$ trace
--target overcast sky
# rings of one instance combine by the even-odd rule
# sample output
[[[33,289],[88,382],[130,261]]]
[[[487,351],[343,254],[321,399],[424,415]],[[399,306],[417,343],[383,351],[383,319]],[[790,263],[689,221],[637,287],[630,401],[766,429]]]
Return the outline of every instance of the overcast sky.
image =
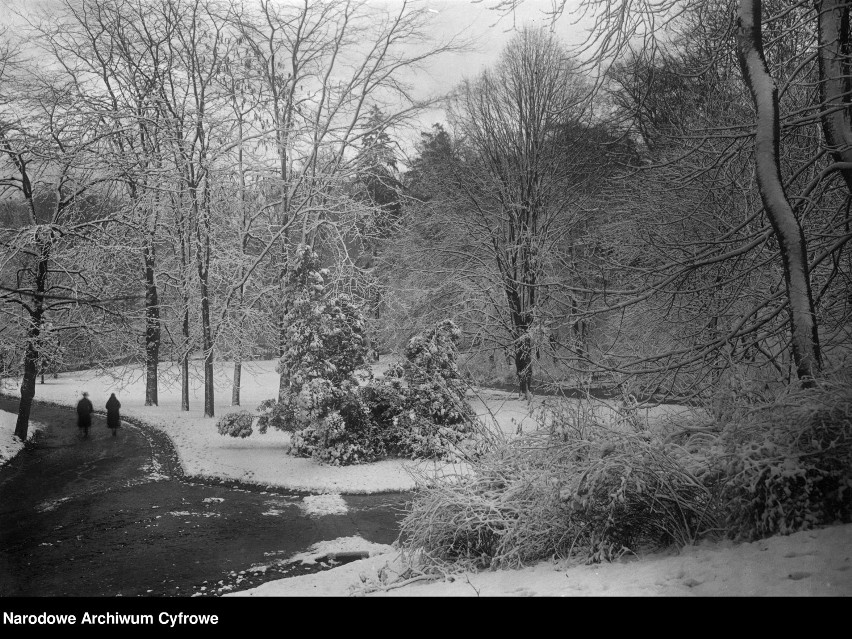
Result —
[[[548,14],[552,9],[553,0],[524,0],[510,13],[493,10],[500,0],[421,0],[433,13],[432,24],[435,40],[446,40],[460,34],[473,41],[472,46],[462,53],[445,54],[431,60],[425,69],[418,72],[414,79],[418,97],[441,95],[451,91],[461,80],[475,76],[484,69],[494,64],[503,49],[514,34],[525,25],[544,26],[552,29],[566,46],[580,45],[587,37],[586,22],[577,24],[577,16],[566,14],[554,22]],[[427,131],[434,123],[445,123],[446,115],[442,109],[431,109],[421,116],[414,128]],[[410,150],[419,139],[418,131],[396,131],[404,147]],[[367,0],[391,9],[398,8],[403,0]],[[569,8],[577,6],[580,0],[566,0]]]
[[[446,54],[431,60],[425,69],[419,72],[413,79],[419,98],[447,93],[464,78],[474,76],[493,63],[514,33],[526,24],[550,26],[566,45],[579,45],[587,35],[584,23],[576,24],[576,16],[566,14],[553,23],[548,13],[552,8],[554,0],[523,0],[515,9],[508,13],[493,10],[500,0],[414,0],[414,4],[427,7],[433,15],[432,20],[433,32],[436,40],[445,40],[461,34],[475,43],[463,53]],[[19,10],[39,4],[49,4],[51,0],[0,0],[0,24],[13,26],[17,20],[10,9]],[[417,128],[428,129],[436,122],[445,122],[445,113],[437,108],[423,115]],[[368,4],[385,6],[392,11],[397,10],[403,0],[367,0]],[[568,9],[576,6],[580,0],[567,0]],[[420,138],[415,132],[412,140]]]
[[[477,43],[474,49],[465,53],[445,56],[435,62],[431,80],[436,90],[449,88],[465,77],[475,75],[493,62],[515,32],[526,24],[552,26],[554,31],[567,46],[581,43],[587,34],[581,25],[574,24],[575,18],[568,15],[561,17],[553,25],[547,12],[551,9],[552,0],[526,0],[510,14],[503,14],[490,8],[497,4],[499,0],[425,0],[426,7],[435,12],[434,21],[436,37],[450,37],[460,32],[476,39]],[[399,4],[402,0],[392,0],[389,5]],[[567,0],[572,7],[577,4],[576,0]]]

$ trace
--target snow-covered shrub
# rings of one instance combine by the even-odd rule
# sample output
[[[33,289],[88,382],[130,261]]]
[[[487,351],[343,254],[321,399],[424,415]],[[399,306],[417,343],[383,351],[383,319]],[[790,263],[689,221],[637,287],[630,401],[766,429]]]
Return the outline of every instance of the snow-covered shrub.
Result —
[[[264,434],[271,428],[288,432],[293,432],[298,428],[298,424],[295,419],[294,412],[289,403],[280,403],[272,399],[268,399],[260,403],[257,408],[257,420],[256,425],[259,433]]]
[[[292,432],[291,453],[336,465],[361,463],[379,458],[385,454],[384,443],[374,427],[368,411],[358,397],[360,378],[370,376],[364,319],[358,306],[347,296],[330,291],[326,285],[328,271],[320,268],[318,256],[306,245],[296,249],[294,268],[291,272],[286,291],[287,311],[284,321],[285,329],[284,351],[276,370],[282,375],[283,391],[278,401],[268,400],[260,404],[258,426],[263,433],[269,426]]]
[[[431,329],[411,338],[406,347],[403,360],[389,367],[383,379],[375,380],[362,391],[362,397],[373,415],[383,426],[382,430],[389,450],[399,455],[414,458],[454,458],[458,456],[464,442],[472,436],[475,415],[466,398],[466,385],[457,367],[459,328],[450,320],[444,320]]]
[[[245,438],[251,435],[253,431],[252,427],[253,415],[248,411],[244,410],[223,415],[217,422],[217,428],[220,435],[226,436]]]
[[[332,412],[350,396],[359,383],[359,374],[369,374],[363,317],[357,305],[345,295],[329,291],[326,286],[328,270],[319,268],[319,258],[309,246],[297,247],[294,268],[290,275],[286,292],[288,309],[284,321],[285,328],[284,351],[277,369],[284,381],[284,395],[279,402],[289,406],[295,421],[301,428],[309,426]]]
[[[470,570],[494,568],[518,568],[544,559],[577,557],[589,562],[615,559],[626,552],[690,543],[717,527],[715,499],[673,450],[665,448],[662,443],[639,434],[613,433],[587,438],[568,433],[567,438],[541,430],[504,442],[470,463],[472,474],[432,479],[418,490],[400,529],[403,552],[425,563],[424,570]],[[590,426],[586,431],[602,433],[603,429]]]
[[[470,462],[471,474],[424,482],[400,528],[403,550],[413,559],[439,571],[521,566],[544,559],[578,556],[588,561],[611,560],[626,552],[670,545],[681,546],[724,533],[734,538],[751,540],[776,534],[787,534],[821,525],[852,521],[852,379],[847,375],[820,381],[814,389],[790,389],[760,406],[754,397],[731,406],[732,421],[721,423],[687,416],[676,431],[671,423],[664,430],[617,431],[595,421],[594,414],[576,415],[588,423],[555,424],[505,442]]]
[[[852,521],[852,380],[848,375],[839,379],[823,380],[815,388],[791,390],[758,409],[753,408],[746,417],[727,424],[721,439],[721,449],[713,461],[721,468],[721,494],[728,511],[727,526],[731,537],[752,540],[778,534],[789,534],[821,525]]]
[[[371,462],[384,457],[386,453],[383,441],[365,405],[353,395],[338,408],[314,424],[295,433],[291,443],[291,453],[298,456],[309,457],[331,465],[344,465]]]

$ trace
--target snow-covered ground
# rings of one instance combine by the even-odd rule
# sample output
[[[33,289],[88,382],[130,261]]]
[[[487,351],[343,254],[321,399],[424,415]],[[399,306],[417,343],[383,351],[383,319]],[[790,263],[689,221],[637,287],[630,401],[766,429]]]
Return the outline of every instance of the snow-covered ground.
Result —
[[[158,406],[144,406],[144,378],[139,369],[113,369],[102,374],[91,371],[61,374],[57,379],[46,378],[36,389],[36,399],[71,405],[76,404],[83,391],[87,391],[97,411],[102,411],[110,393],[115,392],[121,403],[121,415],[142,420],[164,431],[173,441],[185,471],[188,475],[202,475],[310,492],[363,493],[406,491],[415,488],[415,474],[448,472],[455,473],[460,469],[452,465],[396,460],[386,460],[367,465],[340,467],[323,466],[307,459],[287,456],[290,434],[272,430],[263,435],[256,433],[244,439],[219,436],[214,420],[203,416],[203,386],[199,367],[191,381],[189,413],[180,410],[180,391],[176,367],[162,366]],[[244,363],[241,390],[241,407],[230,406],[233,364],[225,361],[217,365],[215,411],[217,418],[229,412],[255,409],[259,402],[277,396],[278,378],[273,360]],[[511,435],[521,428],[526,432],[535,427],[535,414],[547,400],[537,399],[531,407],[515,394],[488,390],[470,399],[479,417],[504,433]],[[678,411],[677,407],[661,407],[641,412],[653,419]],[[594,408],[602,419],[610,419],[614,409],[601,404]],[[13,380],[6,380],[5,394],[16,395],[19,391]],[[379,375],[388,365],[385,359],[374,368]]]
[[[411,596],[540,595],[808,595],[827,594],[852,595],[852,526],[836,526],[742,545],[712,544],[686,549],[678,555],[654,555],[606,565],[568,567],[545,563],[525,569],[453,576],[453,581],[417,579],[402,586],[394,576],[403,570],[399,555],[390,547],[380,547],[357,537],[322,544],[303,557],[292,557],[288,561],[312,561],[311,557],[370,556],[324,572],[265,583],[256,589],[231,594],[255,596],[379,594]],[[340,494],[406,491],[415,487],[415,477],[427,473],[454,473],[465,469],[450,465],[391,460],[361,466],[331,467],[286,455],[290,436],[277,431],[242,439],[219,436],[213,419],[203,418],[203,390],[199,374],[191,382],[190,412],[180,411],[180,392],[175,369],[163,366],[158,407],[144,407],[144,380],[139,370],[114,370],[106,375],[89,371],[63,374],[36,387],[36,399],[74,406],[84,389],[101,412],[110,393],[115,391],[122,404],[122,415],[144,421],[170,436],[186,473],[317,493],[304,498],[302,506],[315,515],[346,511]],[[276,396],[278,381],[273,362],[263,361],[244,364],[241,407],[230,407],[231,363],[217,363],[216,416],[242,409],[253,410],[261,401]],[[480,417],[508,436],[535,428],[535,415],[548,399],[536,399],[532,407],[511,393],[488,390],[471,399]],[[8,460],[22,445],[13,439],[14,415],[0,413],[0,464]],[[578,417],[592,410],[601,421],[620,419],[619,406],[600,403],[593,406],[577,402],[568,409]],[[654,422],[664,420],[687,409],[665,406],[637,412],[634,416]],[[17,384],[6,379],[5,394],[17,395]],[[388,364],[384,360],[375,369],[378,373]]]
[[[0,465],[5,463],[19,452],[23,448],[24,444],[14,434],[17,415],[12,413],[0,410]],[[32,439],[35,432],[42,429],[43,425],[30,421],[27,439]]]
[[[546,562],[524,569],[468,573],[433,579],[403,574],[405,564],[393,550],[349,563],[328,571],[269,582],[250,590],[231,593],[226,596],[430,596],[825,596],[852,596],[852,524],[770,538],[747,544],[705,544],[684,549],[678,554],[670,553],[628,558],[614,563],[567,566]],[[321,548],[313,554],[326,555]]]

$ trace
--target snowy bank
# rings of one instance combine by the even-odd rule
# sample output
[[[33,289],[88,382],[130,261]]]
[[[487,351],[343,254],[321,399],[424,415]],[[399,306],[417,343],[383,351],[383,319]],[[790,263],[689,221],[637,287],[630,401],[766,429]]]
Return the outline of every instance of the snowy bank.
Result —
[[[24,445],[22,441],[14,436],[15,427],[17,418],[16,414],[0,410],[0,465],[6,463],[22,449]],[[30,421],[27,439],[31,440],[36,432],[42,429],[44,425]]]
[[[707,543],[685,548],[679,554],[661,553],[603,564],[566,566],[556,563],[543,562],[529,568],[457,574],[445,578],[399,577],[405,568],[399,556],[393,551],[352,562],[327,571],[269,582],[255,588],[226,595],[247,597],[322,596],[627,596],[852,596],[852,523],[802,532],[738,545],[729,542]]]

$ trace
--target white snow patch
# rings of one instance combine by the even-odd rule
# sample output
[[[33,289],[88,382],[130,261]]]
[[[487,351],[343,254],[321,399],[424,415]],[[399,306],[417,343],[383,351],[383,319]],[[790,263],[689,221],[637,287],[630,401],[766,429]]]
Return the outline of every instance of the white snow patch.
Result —
[[[7,462],[19,452],[23,449],[24,443],[14,435],[17,418],[17,414],[0,410],[0,466]],[[27,437],[30,441],[36,432],[43,429],[44,425],[30,420]]]
[[[35,510],[38,512],[49,512],[54,510],[61,504],[70,500],[70,497],[64,497],[56,500],[46,501],[41,503],[35,506]]]
[[[358,536],[351,536],[338,538],[333,540],[319,542],[313,545],[305,552],[291,556],[286,563],[293,563],[298,561],[304,564],[316,564],[318,560],[329,558],[333,559],[343,555],[363,554],[363,556],[374,556],[391,552],[393,548],[389,545],[370,542]]]
[[[306,496],[299,505],[309,516],[320,516],[336,514],[345,514],[348,510],[346,503],[340,494],[322,494]]]
[[[222,514],[215,512],[202,512],[180,511],[169,511],[168,515],[169,514],[173,516],[180,516],[189,517],[193,516],[200,517],[220,517]]]
[[[751,543],[735,544],[730,542],[706,543],[683,549],[680,554],[661,553],[604,564],[566,566],[546,561],[521,570],[502,570],[452,575],[448,578],[413,580],[398,588],[405,565],[398,553],[377,554],[327,571],[268,582],[250,590],[231,593],[225,596],[345,596],[350,595],[428,597],[441,596],[757,596],[852,596],[852,523],[770,538]]]

